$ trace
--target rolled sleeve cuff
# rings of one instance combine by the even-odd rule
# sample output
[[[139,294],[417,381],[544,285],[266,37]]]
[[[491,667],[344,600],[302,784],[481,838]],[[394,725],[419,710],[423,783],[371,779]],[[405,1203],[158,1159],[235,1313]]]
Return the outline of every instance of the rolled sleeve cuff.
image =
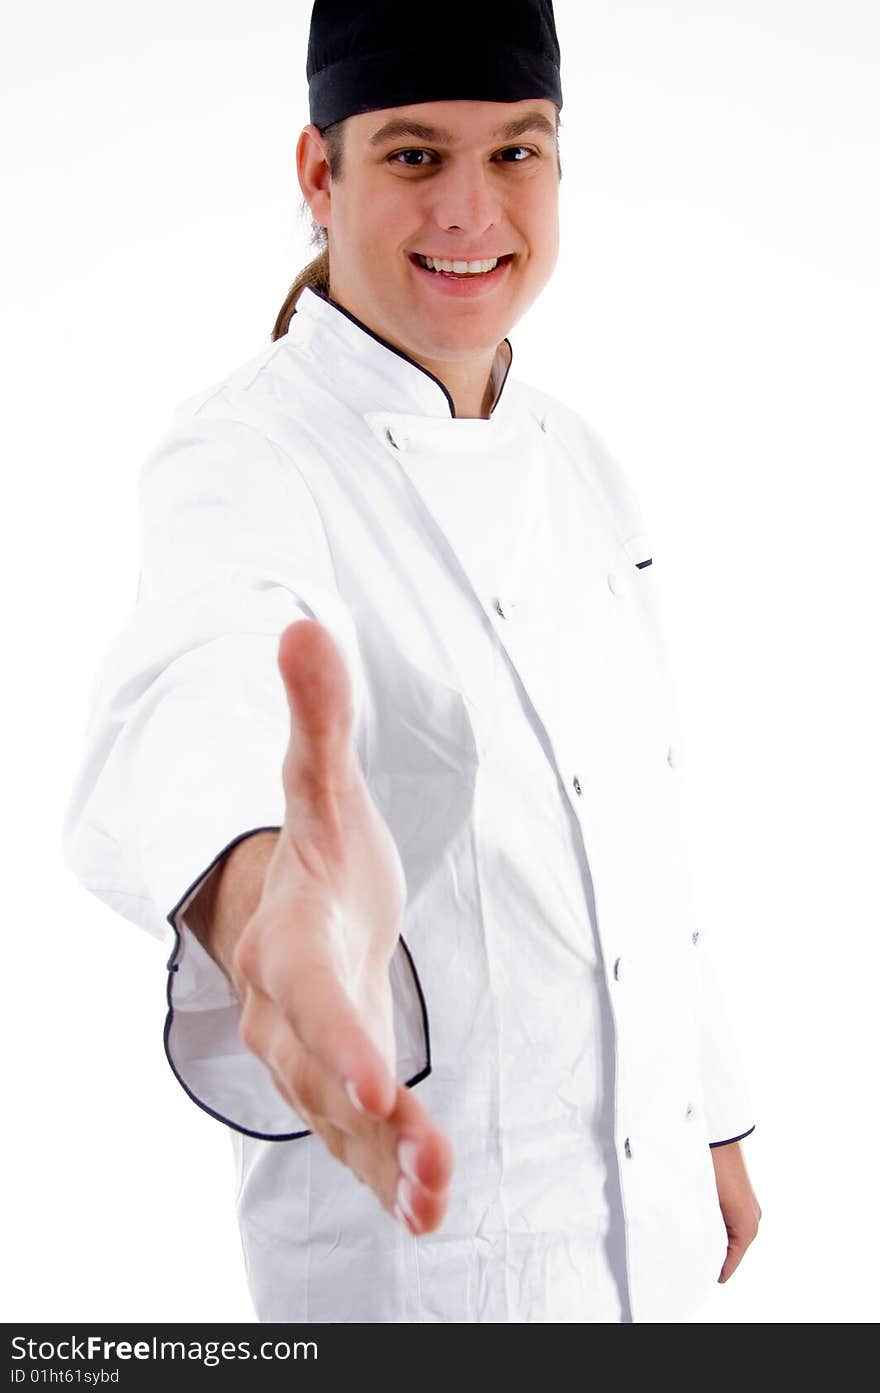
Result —
[[[186,911],[218,863],[244,837],[260,831],[279,831],[278,826],[255,828],[230,842],[184,894],[167,917],[175,935],[175,944],[167,963],[167,1013],[164,1031],[164,1051],[173,1073],[192,1101],[223,1124],[248,1136],[266,1140],[291,1140],[311,1135],[303,1118],[289,1105],[278,1090],[268,1066],[244,1044],[239,1033],[243,1007],[222,969],[200,943],[186,920]],[[412,956],[401,935],[389,964],[393,1000],[397,1081],[411,1088],[431,1073],[429,1025],[425,999]]]

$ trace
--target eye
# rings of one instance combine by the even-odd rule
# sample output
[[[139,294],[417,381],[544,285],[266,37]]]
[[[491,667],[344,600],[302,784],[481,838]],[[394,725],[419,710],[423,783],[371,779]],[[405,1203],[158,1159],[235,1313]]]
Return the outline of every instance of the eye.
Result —
[[[517,163],[527,162],[523,159],[509,159],[504,157],[514,155],[518,152],[523,152],[526,156],[537,153],[529,147],[521,146],[515,146],[507,147],[498,154],[504,162]]]
[[[390,163],[397,163],[407,168],[421,168],[438,161],[435,153],[427,149],[412,147],[392,153],[387,157]],[[495,157],[505,163],[526,163],[530,157],[538,157],[539,152],[523,145],[517,145],[503,148]]]
[[[401,162],[401,157],[408,156],[430,156],[432,152],[418,148],[411,148],[396,152],[389,157],[390,162]],[[423,167],[421,162],[417,163],[414,161],[410,162],[408,160],[404,162],[406,167],[418,168]]]

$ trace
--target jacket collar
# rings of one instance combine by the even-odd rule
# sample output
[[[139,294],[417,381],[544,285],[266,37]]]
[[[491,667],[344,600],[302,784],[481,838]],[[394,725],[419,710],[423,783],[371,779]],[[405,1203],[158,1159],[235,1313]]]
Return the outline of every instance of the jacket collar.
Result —
[[[335,393],[350,402],[361,414],[386,412],[455,421],[454,403],[447,389],[437,377],[403,351],[383,338],[341,305],[307,285],[300,296],[287,333],[292,345],[312,357]],[[507,415],[508,397],[503,392],[512,361],[512,345],[506,337],[498,347],[492,370],[494,396],[490,419]],[[462,424],[471,418],[460,418]]]

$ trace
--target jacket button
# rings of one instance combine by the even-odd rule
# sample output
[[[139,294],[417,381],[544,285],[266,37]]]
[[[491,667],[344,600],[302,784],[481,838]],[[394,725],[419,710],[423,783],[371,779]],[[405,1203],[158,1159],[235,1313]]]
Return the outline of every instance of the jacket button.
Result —
[[[670,767],[675,767],[678,758],[676,746],[670,745],[667,751],[667,761]]]
[[[398,448],[398,443],[390,427],[387,427],[385,433],[386,441],[395,448]]]
[[[576,793],[580,796],[582,792],[581,784],[577,775],[575,775],[573,779],[573,786]]]
[[[688,1102],[685,1108],[685,1120],[691,1120],[695,1113],[695,1108],[693,1102]]]
[[[608,573],[607,580],[608,585],[613,594],[619,593],[620,585],[617,573],[612,571]]]
[[[694,930],[691,935],[693,944],[697,945],[700,935],[700,930]]]
[[[622,961],[619,956],[615,961],[613,967],[613,973],[615,980],[621,980],[622,970]]]
[[[632,1152],[631,1150],[630,1139],[627,1137],[624,1142],[624,1151],[627,1158],[631,1158]]]
[[[499,596],[495,601],[494,608],[500,616],[506,618],[507,616],[502,599]]]

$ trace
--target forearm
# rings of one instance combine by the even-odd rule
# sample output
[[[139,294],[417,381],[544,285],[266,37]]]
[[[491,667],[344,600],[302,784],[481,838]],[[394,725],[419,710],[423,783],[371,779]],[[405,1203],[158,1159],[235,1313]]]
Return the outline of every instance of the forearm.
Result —
[[[243,930],[259,904],[265,873],[279,834],[275,831],[263,831],[244,838],[219,862],[192,902],[186,914],[186,920],[193,933],[222,969],[237,991],[232,964],[234,951]]]

